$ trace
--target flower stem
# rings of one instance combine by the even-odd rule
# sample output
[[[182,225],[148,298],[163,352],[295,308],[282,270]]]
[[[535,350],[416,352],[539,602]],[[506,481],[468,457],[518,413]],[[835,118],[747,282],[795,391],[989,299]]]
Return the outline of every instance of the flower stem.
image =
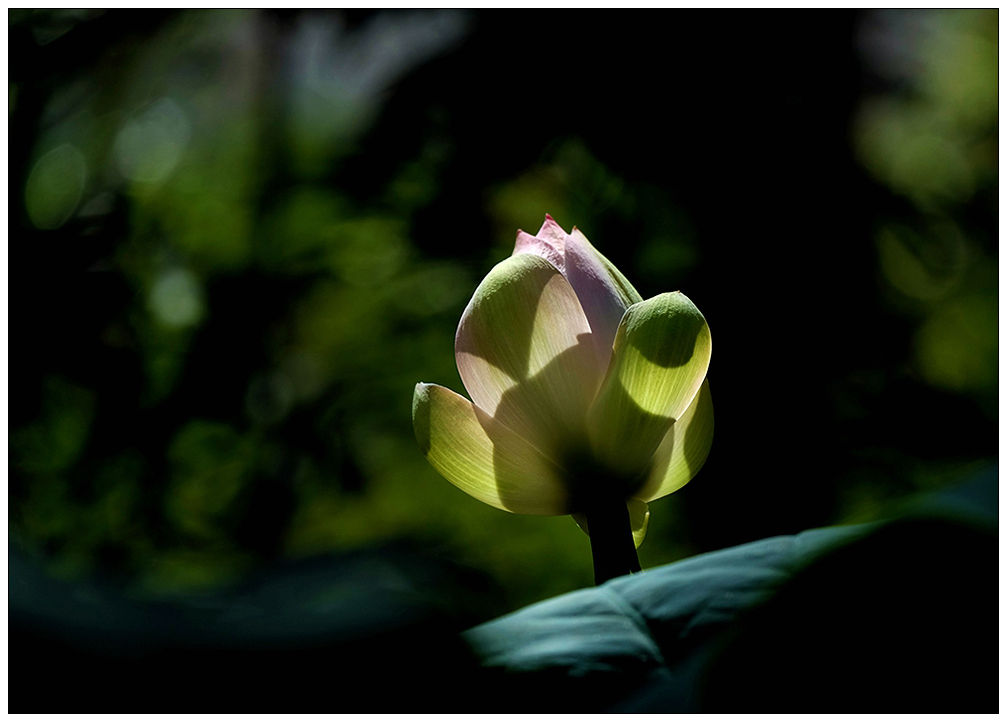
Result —
[[[585,511],[591,544],[596,586],[600,585],[610,579],[641,570],[633,537],[628,508],[625,501],[620,498],[599,498],[588,506]]]

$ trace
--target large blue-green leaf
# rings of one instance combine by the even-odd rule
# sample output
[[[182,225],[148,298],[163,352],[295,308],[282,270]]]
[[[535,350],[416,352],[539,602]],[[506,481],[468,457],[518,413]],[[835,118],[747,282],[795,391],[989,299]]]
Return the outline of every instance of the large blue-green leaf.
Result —
[[[820,529],[755,542],[702,555],[538,603],[467,631],[466,638],[485,664],[507,679],[498,710],[510,712],[989,712],[997,709],[998,558],[996,525],[997,479],[995,471],[969,485],[914,504],[901,517],[886,523]]]

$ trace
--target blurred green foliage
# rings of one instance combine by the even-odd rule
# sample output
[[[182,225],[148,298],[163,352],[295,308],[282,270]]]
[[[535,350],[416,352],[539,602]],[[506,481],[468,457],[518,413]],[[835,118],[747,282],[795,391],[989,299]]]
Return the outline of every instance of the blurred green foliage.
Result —
[[[545,213],[582,228],[648,295],[706,281],[710,297],[732,290],[713,283],[726,257],[710,248],[710,218],[662,183],[680,171],[663,163],[651,176],[613,169],[615,154],[564,125],[519,159],[491,149],[511,126],[431,101],[419,115],[396,104],[424,94],[427,82],[454,88],[451,75],[496,20],[453,11],[356,14],[225,10],[126,14],[64,11],[11,11],[10,135],[23,145],[11,169],[11,280],[31,288],[12,304],[11,523],[13,536],[67,574],[100,573],[143,590],[176,591],[236,579],[268,560],[337,551],[404,538],[489,574],[501,589],[497,612],[591,583],[589,543],[570,519],[512,516],[475,502],[438,477],[417,451],[410,423],[411,388],[419,380],[460,388],[452,350],[455,325],[475,286],[492,264],[509,254],[516,228],[534,231]],[[837,390],[821,411],[838,422],[871,414],[857,398],[878,396],[894,367],[918,374],[919,381],[979,404],[995,424],[998,277],[995,257],[959,210],[978,208],[996,182],[996,12],[869,15],[861,32],[863,60],[898,76],[898,82],[857,95],[852,151],[878,184],[915,208],[901,213],[872,212],[881,313],[911,326],[913,348],[878,367],[843,369]],[[854,457],[881,459],[847,471],[825,513],[793,516],[808,523],[870,520],[893,497],[944,480],[988,456],[984,443],[921,464],[897,449],[853,442]],[[645,568],[736,538],[701,535],[682,502],[674,498],[654,507],[650,535],[640,552]],[[713,385],[718,413],[741,401],[717,392],[717,373],[728,378],[737,356],[714,354]],[[698,297],[718,340],[730,327],[727,313]],[[686,148],[690,138],[671,134],[648,142]],[[891,46],[908,55],[892,66]],[[735,451],[714,443],[713,455]]]
[[[920,214],[913,225],[890,221],[879,223],[876,234],[881,272],[891,291],[890,301],[909,315],[920,320],[916,334],[916,364],[926,381],[940,388],[981,394],[997,384],[997,336],[998,270],[995,259],[987,256],[959,225],[954,214],[998,176],[995,128],[997,124],[997,12],[961,10],[927,14],[895,13],[881,14],[866,34],[868,47],[884,70],[903,82],[902,92],[866,96],[856,119],[855,142],[859,157],[873,175],[919,208]],[[904,38],[901,53],[884,52],[900,36]]]

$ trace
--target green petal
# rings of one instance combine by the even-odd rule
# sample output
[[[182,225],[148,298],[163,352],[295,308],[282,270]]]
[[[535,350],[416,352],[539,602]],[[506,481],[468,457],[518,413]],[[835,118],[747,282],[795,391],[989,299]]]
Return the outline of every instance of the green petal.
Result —
[[[693,303],[683,294],[675,292],[660,295],[632,306],[627,310],[617,333],[608,374],[592,408],[589,427],[595,455],[611,470],[629,477],[646,471],[654,453],[674,421],[686,411],[706,376],[711,354],[711,334],[705,319]]]
[[[627,499],[627,507],[629,512],[631,528],[633,533],[635,546],[639,548],[645,537],[649,521],[649,508],[647,503],[635,498]],[[590,535],[586,515],[582,513],[573,513],[572,516],[579,527],[588,535]]]
[[[520,514],[557,515],[568,513],[568,498],[558,467],[520,436],[453,391],[437,385],[419,383],[414,391],[413,410],[413,423],[417,441],[430,464],[451,483],[475,498],[500,509]]]
[[[652,468],[647,484],[636,496],[648,502],[672,493],[684,486],[696,475],[708,456],[712,443],[714,427],[713,408],[708,379],[706,380],[687,410],[672,426],[655,453]]]
[[[456,337],[456,360],[463,383],[477,406],[548,453],[559,453],[576,439],[585,437],[587,412],[600,384],[608,357],[599,355],[590,333],[590,326],[572,287],[555,267],[537,254],[520,254],[508,258],[493,268],[477,289],[461,319]]]

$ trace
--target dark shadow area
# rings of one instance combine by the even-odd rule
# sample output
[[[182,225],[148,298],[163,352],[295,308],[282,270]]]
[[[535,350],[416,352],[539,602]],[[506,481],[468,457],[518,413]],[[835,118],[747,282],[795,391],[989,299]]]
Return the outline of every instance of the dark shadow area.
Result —
[[[743,620],[709,670],[701,707],[713,713],[995,713],[999,704],[996,696],[998,639],[995,631],[999,609],[997,567],[999,553],[996,529],[980,528],[940,519],[918,519],[894,523],[827,556],[797,575],[773,600]]]
[[[10,554],[10,600],[11,682],[20,688],[10,707],[13,712],[176,713],[233,712],[459,712],[482,703],[477,662],[457,635],[477,616],[461,606],[494,591],[483,577],[435,562],[406,548],[390,546],[381,550],[276,565],[229,591],[145,601],[97,584],[69,584],[43,576],[29,559],[15,551]]]

